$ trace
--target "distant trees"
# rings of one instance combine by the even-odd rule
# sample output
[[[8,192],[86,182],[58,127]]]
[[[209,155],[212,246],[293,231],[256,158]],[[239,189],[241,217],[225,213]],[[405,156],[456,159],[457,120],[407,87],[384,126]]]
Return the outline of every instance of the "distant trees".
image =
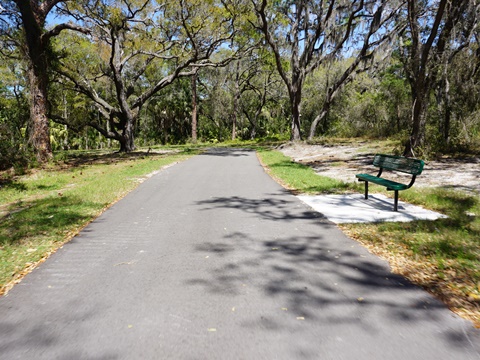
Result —
[[[421,0],[407,0],[407,7],[404,13],[406,25],[402,34],[402,44],[399,49],[404,64],[406,77],[411,87],[412,101],[412,127],[411,134],[405,146],[404,155],[409,156],[414,156],[414,149],[423,145],[430,93],[438,80],[443,79],[444,99],[448,104],[449,86],[445,76],[448,66],[456,55],[469,46],[472,39],[474,29],[478,27],[479,6],[475,0],[460,0],[453,2],[446,0],[430,1],[426,2]],[[447,110],[444,126],[444,135],[448,142],[449,115]]]
[[[274,61],[270,53],[263,48],[259,47],[253,50],[221,69],[211,69],[200,74],[199,81],[202,91],[202,98],[199,115],[203,118],[202,133],[206,139],[215,139],[219,141],[241,139],[246,140],[276,134],[283,133],[287,122],[286,117],[291,113],[287,104],[285,88],[275,69]]]
[[[27,125],[29,115],[28,106],[28,101],[23,90],[26,86],[21,69],[13,59],[6,58],[2,63],[0,70],[0,171],[13,167],[20,169],[27,165],[27,161],[26,142],[24,136],[24,131]]]
[[[296,140],[318,136],[394,136],[404,143],[403,154],[412,156],[428,151],[441,151],[480,140],[480,74],[479,25],[480,3],[476,0],[352,0],[321,1],[183,0],[175,2],[164,0],[31,0],[25,1],[9,0],[0,4],[0,106],[0,141],[20,148],[33,147],[40,162],[48,161],[54,148],[109,146],[118,142],[121,151],[133,151],[137,144],[173,143],[189,141],[219,141],[274,136]],[[52,14],[60,14],[61,24],[52,26]],[[3,157],[14,157],[13,153],[2,150]]]
[[[398,9],[397,1],[370,1],[359,0],[351,1],[335,0],[327,2],[306,0],[298,1],[282,1],[271,3],[264,0],[257,3],[252,1],[258,20],[258,29],[264,34],[266,42],[274,54],[278,72],[288,88],[292,113],[291,140],[300,140],[302,136],[300,119],[301,113],[302,90],[307,76],[321,65],[339,58],[348,51],[355,53],[354,60],[341,76],[329,87],[323,101],[323,108],[311,125],[309,138],[313,138],[318,124],[326,115],[333,100],[342,86],[350,81],[354,73],[360,70],[360,66],[373,57],[375,51],[390,35],[392,28],[391,23]]]
[[[117,140],[120,144],[120,151],[128,152],[135,149],[134,134],[138,116],[145,103],[161,90],[170,85],[177,79],[194,75],[199,68],[221,66],[232,59],[234,52],[230,52],[227,57],[214,61],[210,58],[222,45],[232,40],[236,32],[234,21],[236,14],[232,12],[235,6],[226,2],[205,2],[198,0],[181,1],[177,2],[143,0],[145,1],[123,0],[115,3],[104,1],[87,1],[79,2],[74,6],[65,6],[63,11],[92,30],[92,36],[87,39],[76,39],[80,42],[87,41],[89,47],[93,47],[92,59],[82,61],[65,47],[63,51],[67,54],[62,60],[58,73],[72,84],[71,88],[89,98],[105,120],[101,122],[99,118],[90,119],[87,124],[102,133],[105,137]],[[68,124],[68,119],[61,119],[61,115],[57,114],[56,119]],[[79,72],[78,59],[82,65]]]

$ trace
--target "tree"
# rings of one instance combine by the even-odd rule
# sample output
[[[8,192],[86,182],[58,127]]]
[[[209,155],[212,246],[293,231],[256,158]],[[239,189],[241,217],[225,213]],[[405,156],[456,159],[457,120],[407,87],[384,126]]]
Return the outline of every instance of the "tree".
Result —
[[[205,69],[201,74],[202,76],[198,78],[199,88],[202,89],[203,97],[200,115],[201,119],[203,119],[200,131],[202,137],[208,141],[222,141],[231,137],[232,131],[232,124],[231,119],[233,111],[233,95],[229,84],[231,81],[231,74],[232,62],[227,67],[216,69]]]
[[[478,43],[478,39],[475,38],[475,32],[479,30],[480,10],[480,4],[475,1],[469,1],[468,4],[464,3],[455,11],[461,11],[457,24],[452,32],[451,38],[446,46],[445,50],[438,60],[440,64],[437,70],[439,74],[434,85],[441,122],[439,126],[442,134],[443,147],[449,148],[451,141],[451,130],[454,113],[454,100],[457,95],[450,90],[452,88],[450,79],[452,74],[451,67],[455,60],[462,53],[467,53],[465,59],[469,59],[470,64],[468,63],[463,66],[455,67],[453,73],[460,73],[466,70],[466,74],[462,74],[465,80],[461,83],[456,83],[462,87],[468,87],[468,83],[475,78],[475,66],[477,62],[471,55]],[[458,97],[456,102],[462,102]]]
[[[0,56],[1,61],[0,64],[0,171],[13,167],[20,170],[27,165],[28,156],[27,156],[25,140],[23,134],[27,128],[28,110],[28,102],[23,91],[25,84],[24,74],[17,62],[10,58],[4,58]]]
[[[30,141],[37,155],[37,159],[41,162],[47,161],[52,155],[49,130],[48,74],[51,57],[51,39],[67,29],[86,32],[85,29],[66,23],[58,25],[49,30],[45,29],[47,17],[57,5],[68,0],[12,0],[5,2],[4,7],[0,7],[1,22],[2,26],[1,31],[4,40],[10,45],[17,46],[27,63],[27,72],[29,93],[30,115],[31,128],[30,133]],[[16,28],[21,28],[21,35],[17,34]]]
[[[453,51],[450,56],[454,55],[466,45],[451,40],[455,29],[461,20],[469,14],[478,12],[478,8],[472,0],[458,0],[454,2],[447,0],[430,1],[418,0],[407,0],[406,19],[406,25],[402,35],[401,58],[404,64],[406,75],[411,88],[412,98],[412,127],[410,136],[405,145],[404,156],[415,156],[414,150],[423,144],[425,136],[425,129],[429,99],[431,91],[439,76],[439,68],[450,45]],[[471,37],[467,36],[468,42]]]
[[[277,91],[282,82],[278,74],[275,69],[275,61],[269,52],[264,48],[258,48],[239,62],[239,70],[238,83],[239,109],[248,121],[249,125],[249,132],[244,134],[244,138],[248,138],[253,140],[261,129],[260,119],[262,114],[267,111],[266,106],[268,102],[272,102],[279,95]],[[283,92],[280,96],[284,96]]]
[[[197,134],[198,122],[197,91],[197,83],[198,69],[195,68],[191,77],[192,93],[192,122],[191,120],[192,125],[191,134],[192,142],[196,143],[198,138]]]
[[[392,19],[398,8],[387,5],[393,1],[371,1],[357,0],[353,1],[333,0],[329,2],[309,0],[294,1],[288,0],[279,1],[269,4],[267,0],[256,3],[252,0],[258,19],[257,29],[263,33],[267,44],[275,55],[277,69],[288,90],[292,112],[291,131],[291,140],[301,140],[301,130],[300,117],[303,85],[307,76],[320,65],[325,62],[340,57],[347,46],[359,48],[358,54],[355,61],[352,65],[327,93],[324,102],[325,106],[322,112],[312,125],[310,132],[310,138],[314,133],[318,122],[323,118],[340,87],[347,81],[360,64],[373,56],[372,49],[378,46],[389,37],[389,29],[386,24]],[[288,64],[284,59],[285,54],[290,58]],[[362,40],[361,33],[366,33]]]
[[[120,151],[129,152],[134,150],[134,132],[138,116],[145,103],[161,90],[170,85],[178,78],[192,76],[199,68],[223,66],[235,56],[234,52],[230,52],[228,57],[215,62],[211,60],[212,55],[223,45],[231,41],[236,32],[235,25],[236,14],[232,4],[227,1],[204,2],[199,0],[183,0],[178,2],[141,0],[122,0],[114,3],[104,0],[86,0],[73,7],[65,7],[64,11],[92,29],[92,37],[82,41],[91,41],[98,53],[90,68],[80,72],[76,62],[70,62],[71,57],[67,56],[62,62],[63,68],[58,72],[72,84],[76,90],[88,97],[110,125],[108,130],[105,122],[89,121],[88,125],[94,127],[106,137],[120,141]],[[68,121],[64,119],[57,115],[57,121]]]

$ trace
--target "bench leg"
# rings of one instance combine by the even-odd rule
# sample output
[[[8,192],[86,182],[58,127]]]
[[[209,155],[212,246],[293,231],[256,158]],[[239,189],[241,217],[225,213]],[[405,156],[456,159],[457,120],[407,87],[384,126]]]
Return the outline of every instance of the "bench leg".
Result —
[[[395,193],[394,196],[395,194],[394,203],[394,211],[397,212],[398,210],[398,190],[395,190],[394,193]]]
[[[368,199],[368,181],[365,181],[365,199]]]

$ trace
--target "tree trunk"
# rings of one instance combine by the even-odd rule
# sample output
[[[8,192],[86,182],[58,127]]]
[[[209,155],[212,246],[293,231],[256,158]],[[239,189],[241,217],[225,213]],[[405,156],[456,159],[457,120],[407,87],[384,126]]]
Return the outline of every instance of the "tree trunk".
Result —
[[[192,136],[192,142],[196,143],[197,141],[197,89],[196,85],[197,79],[197,72],[195,72],[192,76]]]
[[[244,109],[244,114],[251,125],[250,134],[250,140],[254,140],[256,135],[257,129],[257,120],[259,115],[261,111],[261,108],[256,111],[253,120],[252,118]]]
[[[446,71],[445,72],[445,79],[444,102],[444,116],[443,133],[443,137],[444,143],[447,147],[448,148],[450,144],[450,136],[451,118],[452,110],[451,106],[450,91],[450,83],[447,76]]]
[[[326,120],[326,117],[328,113],[333,101],[339,92],[341,88],[351,82],[353,79],[351,75],[358,67],[361,61],[362,57],[358,56],[355,60],[336,82],[330,87],[328,87],[323,105],[322,110],[312,123],[310,130],[309,137],[310,141],[315,135],[317,127],[321,120]],[[326,122],[324,121],[323,126],[322,132],[326,132],[327,129]]]
[[[443,134],[444,142],[444,143],[448,149],[450,145],[450,137],[451,117],[451,112],[452,114],[451,108],[449,104],[445,104],[445,114]]]
[[[29,1],[15,1],[20,11],[23,24],[23,28],[25,36],[25,46],[22,50],[28,62],[28,66],[27,75],[29,83],[30,96],[29,100],[30,108],[30,112],[31,132],[29,140],[35,151],[38,162],[44,163],[53,157],[50,139],[50,135],[48,115],[48,95],[47,91],[48,79],[48,70],[47,47],[49,45],[44,43],[42,37],[44,22],[46,14],[39,13],[37,8]]]
[[[236,140],[236,135],[237,119],[239,108],[239,100],[241,95],[240,92],[240,76],[239,72],[240,64],[237,60],[236,76],[235,81],[235,87],[234,102],[233,106],[232,127],[232,140]]]
[[[299,141],[302,139],[301,134],[300,121],[301,113],[300,115],[301,103],[301,92],[302,91],[298,90],[294,92],[293,91],[291,97],[292,113],[291,134],[290,141]]]
[[[120,123],[122,123],[122,134],[114,138],[119,141],[120,145],[119,152],[126,152],[126,153],[134,151],[136,148],[134,142],[134,132],[136,121],[136,117],[139,114],[126,113],[128,114],[119,114],[120,119]]]
[[[405,148],[403,155],[407,157],[415,157],[414,149],[422,145],[424,141],[425,135],[425,124],[426,120],[427,96],[422,89],[418,96],[414,97],[413,109],[412,118],[412,131],[410,137],[407,142]]]
[[[256,126],[252,126],[252,127],[250,131],[250,140],[254,140],[256,136]]]
[[[400,106],[398,103],[396,106],[396,120],[397,132],[399,133],[401,130],[401,111]]]
[[[316,129],[319,123],[324,120],[329,110],[323,109],[320,113],[314,120],[312,123],[310,130],[309,136],[309,140],[311,140],[313,139],[315,135]]]
[[[49,120],[47,116],[48,112],[47,84],[48,78],[46,72],[46,67],[36,64],[32,64],[28,70],[28,76],[30,91],[30,96],[29,100],[30,104],[30,116],[31,128],[30,141],[35,151],[37,159],[40,163],[46,162],[53,157],[50,139]]]
[[[135,150],[134,139],[134,119],[130,118],[129,118],[127,122],[124,130],[122,135],[123,135],[124,140],[125,140],[123,144],[123,150],[121,147],[120,152],[131,152]]]

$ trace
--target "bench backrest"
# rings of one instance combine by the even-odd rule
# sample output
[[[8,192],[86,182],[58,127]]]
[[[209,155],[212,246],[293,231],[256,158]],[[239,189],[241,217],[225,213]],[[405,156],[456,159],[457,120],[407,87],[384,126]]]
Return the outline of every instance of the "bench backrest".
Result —
[[[381,154],[376,154],[373,161],[373,165],[384,169],[397,171],[414,175],[420,175],[422,172],[424,167],[424,163],[422,160],[397,156]]]

